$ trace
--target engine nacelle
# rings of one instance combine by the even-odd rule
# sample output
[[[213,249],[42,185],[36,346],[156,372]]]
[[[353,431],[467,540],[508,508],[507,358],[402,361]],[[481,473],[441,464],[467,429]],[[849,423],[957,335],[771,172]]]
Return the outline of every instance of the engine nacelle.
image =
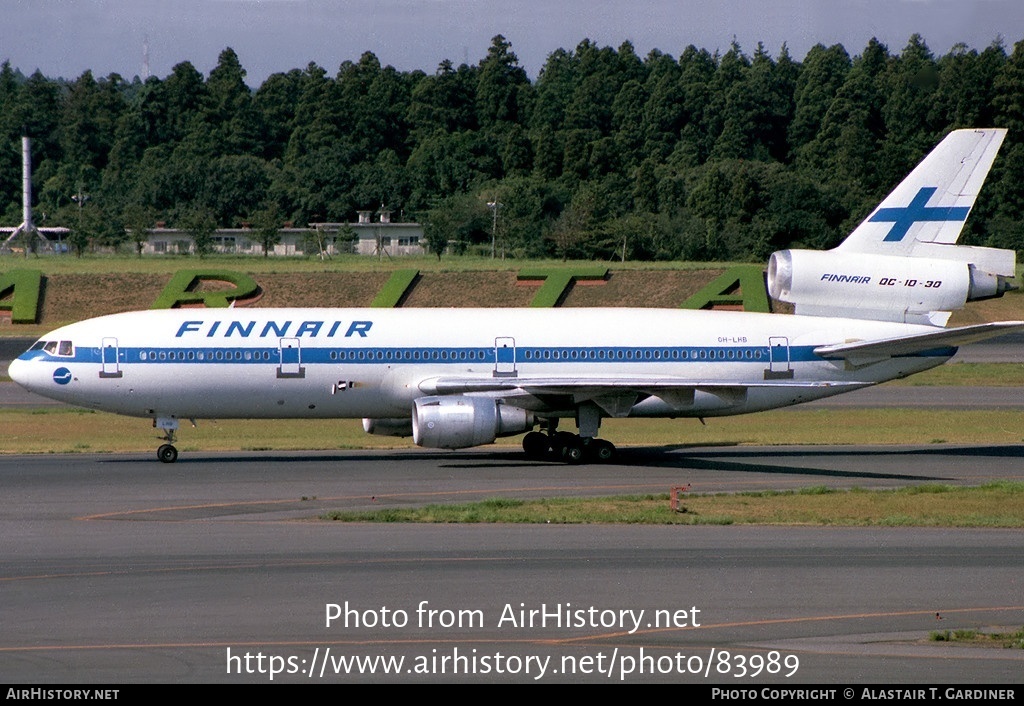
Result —
[[[831,251],[784,250],[774,253],[769,260],[767,281],[769,294],[777,300],[794,304],[798,314],[841,316],[898,321],[938,323],[933,315],[942,315],[963,307],[967,301],[998,296],[1011,288],[1007,277],[981,270],[965,258],[947,259],[936,257],[895,256]],[[951,256],[960,248],[948,245]]]
[[[412,426],[414,442],[420,446],[430,448],[459,449],[491,443],[498,437],[517,434],[531,429],[536,424],[532,412],[489,398],[452,395],[423,397],[414,400],[412,410]]]
[[[371,418],[363,418],[363,428],[366,433],[374,435],[401,437],[408,437],[413,435],[412,420],[409,418],[383,418],[379,419]]]

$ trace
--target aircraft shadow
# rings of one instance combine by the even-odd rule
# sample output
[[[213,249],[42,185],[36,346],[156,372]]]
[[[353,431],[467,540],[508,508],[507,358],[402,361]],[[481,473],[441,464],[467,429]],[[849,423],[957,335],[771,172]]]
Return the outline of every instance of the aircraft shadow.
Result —
[[[963,457],[966,463],[979,458],[1014,460],[1024,459],[1024,445],[963,447],[869,448],[864,447],[750,448],[676,444],[663,446],[621,448],[615,461],[607,466],[629,469],[667,469],[732,473],[801,476],[838,479],[891,480],[907,482],[950,481],[948,476],[908,472],[900,473],[848,470],[827,467],[828,459],[863,459],[868,467],[871,459],[902,457]],[[391,453],[358,451],[340,453],[320,452],[271,453],[247,452],[241,455],[188,453],[182,456],[175,465],[212,464],[228,465],[275,464],[350,464],[358,462],[381,463],[385,473],[388,468],[398,469],[403,462],[434,462],[441,468],[457,470],[494,469],[540,470],[561,467],[584,474],[594,465],[565,466],[560,461],[527,459],[521,451],[512,448],[470,452],[458,451],[447,452],[404,450]],[[816,458],[820,462],[811,467],[786,463],[786,459],[797,459]],[[108,463],[138,463],[138,458],[115,458],[104,461]]]
[[[632,447],[620,449],[613,465],[631,468],[653,468],[821,477],[826,478],[856,478],[868,480],[887,480],[929,482],[954,480],[947,476],[907,472],[900,473],[845,470],[820,466],[801,466],[784,463],[785,459],[821,458],[864,459],[866,466],[871,458],[961,457],[969,464],[969,459],[986,458],[1013,460],[1024,459],[1024,445],[1000,446],[913,448],[869,448],[861,447],[839,448],[747,448],[732,446],[727,448],[677,444],[653,447]],[[556,462],[527,462],[513,452],[487,453],[484,460],[479,453],[475,458],[452,456],[452,462],[441,466],[451,468],[494,468],[503,466],[548,465]],[[582,472],[589,466],[579,466]]]

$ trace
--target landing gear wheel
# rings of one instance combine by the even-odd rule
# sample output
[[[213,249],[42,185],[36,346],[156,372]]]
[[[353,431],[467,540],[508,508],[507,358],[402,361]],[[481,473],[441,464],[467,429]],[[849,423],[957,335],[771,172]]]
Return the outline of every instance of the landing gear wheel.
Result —
[[[563,445],[561,455],[563,460],[567,463],[573,465],[579,464],[583,462],[585,457],[585,449],[582,441],[578,436]]]
[[[160,462],[165,463],[175,463],[178,457],[178,451],[172,444],[162,444],[157,451],[157,457]]]
[[[546,456],[550,448],[550,441],[548,436],[540,432],[532,431],[525,435],[522,442],[523,448],[527,456],[532,459],[540,459]]]
[[[588,449],[592,458],[598,462],[607,462],[612,460],[616,454],[616,450],[614,444],[605,440],[595,438],[590,443]]]
[[[580,441],[578,436],[569,432],[555,432],[549,436],[552,453],[556,458],[564,456],[564,450],[567,446]]]

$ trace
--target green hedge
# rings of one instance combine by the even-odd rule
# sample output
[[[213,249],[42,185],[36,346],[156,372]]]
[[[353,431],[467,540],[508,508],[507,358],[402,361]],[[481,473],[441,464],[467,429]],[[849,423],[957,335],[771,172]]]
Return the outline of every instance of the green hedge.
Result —
[[[544,280],[542,285],[530,304],[531,307],[554,307],[559,306],[567,295],[573,283],[578,280],[603,280],[607,278],[608,269],[600,266],[582,267],[551,269],[532,269],[520,270],[517,276],[517,280]]]
[[[763,269],[759,266],[738,266],[729,269],[682,303],[681,308],[692,309],[710,309],[718,305],[742,306],[744,311],[766,313],[771,312],[765,284]]]
[[[40,270],[20,269],[15,269],[0,275],[0,300],[11,298],[5,301],[0,301],[0,310],[10,311],[13,324],[31,324],[37,321],[41,290],[42,274]]]
[[[250,297],[258,293],[259,285],[248,275],[232,271],[192,270],[180,270],[173,275],[170,281],[153,304],[151,309],[168,309],[178,307],[184,304],[201,304],[210,308],[226,308],[233,301]],[[236,287],[232,290],[209,292],[199,292],[193,291],[204,281],[229,282]]]
[[[370,306],[376,308],[393,308],[399,306],[411,290],[413,285],[419,279],[419,270],[413,269],[406,269],[402,270],[396,270],[371,302]]]

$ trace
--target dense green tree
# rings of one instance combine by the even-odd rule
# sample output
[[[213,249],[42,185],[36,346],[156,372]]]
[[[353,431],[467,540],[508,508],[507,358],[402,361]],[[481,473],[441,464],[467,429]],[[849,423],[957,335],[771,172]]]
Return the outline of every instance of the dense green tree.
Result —
[[[427,212],[425,220],[425,236],[430,250],[440,259],[446,248],[461,253],[474,244],[491,243],[493,221],[490,210],[482,199],[470,194],[456,194],[440,201]]]
[[[980,53],[969,49],[963,44],[957,44],[945,55],[939,58],[937,65],[939,83],[934,106],[936,125],[942,127],[988,127],[994,125],[995,109],[998,97],[996,80],[1007,59],[1002,43],[997,41]]]
[[[394,211],[401,211],[406,207],[410,193],[406,170],[399,157],[394,151],[386,149],[377,154],[374,160],[365,160],[355,168],[353,175],[355,181],[352,191],[352,200],[358,210],[381,204],[385,204]]]
[[[303,74],[297,68],[285,73],[279,73],[269,76],[253,95],[252,107],[259,115],[258,120],[262,133],[259,140],[263,147],[262,157],[269,159],[283,159],[289,138],[296,127],[296,112],[302,88]]]
[[[381,67],[379,60],[371,52],[365,52],[357,63],[346,62],[342,64],[337,77],[337,101],[335,108],[343,132],[360,152],[363,158],[373,160],[381,150],[389,149],[404,156],[408,155],[406,116],[409,110],[412,87],[417,78],[401,75],[392,66]]]
[[[439,131],[420,143],[408,160],[409,177],[412,189],[411,203],[414,208],[420,208],[433,196],[444,198],[468,191],[488,180],[500,176],[501,162],[481,133],[469,131],[449,134]]]
[[[20,193],[21,163],[19,158],[21,147],[20,139],[22,135],[21,128],[16,122],[15,107],[19,99],[20,85],[24,78],[10,66],[9,62],[5,61],[0,66],[0,194],[15,195]],[[20,211],[20,202],[11,197],[6,203],[0,203],[0,215],[6,222],[15,223]]]
[[[488,249],[495,222],[504,251],[520,256],[763,259],[771,250],[795,245],[832,246],[950,129],[972,125],[1009,127],[1009,138],[967,226],[967,242],[1024,248],[1024,154],[1024,41],[1008,56],[1000,41],[979,52],[958,44],[944,56],[934,57],[921,36],[913,35],[896,57],[874,39],[852,60],[844,47],[815,45],[800,63],[783,46],[775,59],[759,44],[749,58],[735,43],[721,56],[690,46],[676,59],[655,49],[641,60],[627,41],[615,49],[587,40],[550,54],[533,83],[520,66],[510,43],[498,34],[478,64],[442,62],[432,74],[384,67],[372,52],[342,63],[334,76],[315,64],[271,76],[252,91],[237,55],[227,47],[206,78],[188,62],[179,63],[167,77],[127,82],[115,75],[97,79],[88,71],[72,81],[25,75],[6,63],[0,67],[0,214],[11,226],[20,221],[20,136],[32,135],[37,221],[72,227],[79,252],[136,237],[157,221],[223,228],[273,215],[274,222],[350,221],[355,211],[380,205],[428,222],[430,236],[453,252],[472,247]],[[500,203],[495,221],[486,203]]]
[[[535,101],[529,124],[536,134],[553,134],[563,127],[567,105],[575,90],[577,66],[577,58],[571,53],[561,48],[550,54],[539,74],[535,87]]]
[[[750,60],[742,51],[738,44],[734,41],[727,52],[721,57],[712,80],[712,98],[706,118],[709,135],[714,136],[714,147],[711,155],[713,159],[747,158],[752,146],[753,119],[753,105],[748,83],[750,66]]]
[[[877,156],[875,169],[881,173],[882,184],[891,184],[902,178],[935,143],[940,136],[941,125],[937,119],[937,99],[939,84],[939,73],[933,56],[920,35],[914,34],[901,54],[889,62],[886,73],[880,77],[880,92],[887,97],[881,113],[886,128],[881,154]]]
[[[843,84],[851,65],[850,57],[842,46],[837,44],[827,48],[819,43],[810,49],[802,64],[796,83],[794,93],[794,113],[789,128],[789,142],[794,152],[798,152],[818,134],[830,105]]]
[[[525,113],[526,92],[529,82],[526,73],[518,64],[518,58],[512,50],[511,45],[502,35],[496,35],[493,39],[485,59],[480,63],[476,93],[477,114],[480,125],[484,127],[501,123],[515,123],[529,118]]]
[[[445,60],[439,66],[435,74],[421,78],[411,91],[407,121],[413,134],[428,136],[437,128],[447,132],[470,131],[478,128],[475,108],[475,96],[477,80],[477,70],[464,64],[455,69],[450,61]]]
[[[56,133],[62,150],[62,160],[83,167],[91,167],[98,175],[105,167],[115,139],[115,130],[121,115],[126,110],[126,104],[120,89],[121,77],[115,74],[98,82],[93,77],[91,72],[87,71],[68,87],[68,92],[64,98]]]
[[[799,73],[799,67],[793,60],[786,45],[782,45],[777,62],[773,62],[760,44],[752,62],[750,77],[750,87],[755,100],[754,135],[755,153],[763,159],[784,162],[789,156],[788,127],[795,113],[794,92]]]
[[[228,226],[237,226],[239,222],[252,214],[266,201],[272,177],[271,171],[266,162],[255,156],[229,154],[213,160],[209,165],[203,185],[200,200],[211,212],[217,223]]]
[[[281,235],[280,231],[283,226],[283,219],[273,203],[268,203],[252,214],[252,223],[256,242],[261,246],[264,257],[268,257],[269,253],[281,240]]]
[[[508,177],[492,187],[482,191],[486,202],[496,202],[501,204],[496,217],[507,253],[517,257],[538,257],[547,253],[543,234],[550,223],[564,207],[562,197],[553,190],[550,182],[537,176]]]
[[[185,139],[188,135],[199,131],[204,114],[204,107],[209,99],[207,89],[202,74],[189,62],[182,62],[173,67],[172,74],[163,81],[151,83],[152,91],[145,93],[143,98],[146,116],[150,122],[150,143],[178,142]]]
[[[663,160],[667,159],[680,136],[681,129],[692,120],[701,120],[689,113],[686,89],[678,65],[669,57],[658,55],[656,59],[657,63],[645,85],[645,91],[648,97],[639,115],[640,119],[639,133],[636,139],[643,139],[642,152],[653,158]],[[625,116],[621,116],[619,122],[625,121]]]
[[[217,228],[217,224],[212,212],[204,208],[196,208],[184,213],[177,224],[179,228],[187,232],[192,238],[196,254],[202,258],[211,253],[214,246],[214,235]]]
[[[533,161],[533,146],[525,129],[518,125],[514,125],[507,133],[501,155],[501,165],[503,174],[507,176],[526,176],[532,171]]]
[[[141,257],[151,229],[154,227],[155,221],[151,210],[137,204],[131,204],[123,211],[120,220],[124,227],[128,238],[134,245],[137,255]]]
[[[1000,68],[993,81],[993,103],[999,124],[1008,128],[1010,132],[1009,139],[1014,142],[1024,142],[1024,39],[1015,44],[1013,52]]]
[[[855,218],[864,217],[861,211],[887,185],[884,176],[878,167],[879,156],[885,135],[885,124],[882,115],[884,92],[881,80],[889,62],[888,49],[872,38],[862,55],[856,58],[846,78],[825,115],[818,135],[800,153],[800,165],[818,175],[841,184],[846,196],[849,210],[856,213]]]
[[[260,121],[262,114],[254,109],[251,91],[245,83],[245,72],[236,54],[230,47],[220,52],[217,65],[211,72],[206,83],[204,117],[211,129],[219,154],[249,154],[262,152],[261,137],[263,131]]]
[[[718,134],[713,128],[712,111],[712,82],[718,70],[716,59],[706,50],[690,45],[679,58],[680,82],[682,90],[684,111],[681,122],[679,140],[689,143],[690,148],[700,162],[705,161],[710,154]]]
[[[612,128],[616,151],[621,162],[621,171],[626,173],[635,168],[644,157],[644,109],[648,99],[648,95],[641,82],[635,79],[630,79],[621,86],[612,103]]]

